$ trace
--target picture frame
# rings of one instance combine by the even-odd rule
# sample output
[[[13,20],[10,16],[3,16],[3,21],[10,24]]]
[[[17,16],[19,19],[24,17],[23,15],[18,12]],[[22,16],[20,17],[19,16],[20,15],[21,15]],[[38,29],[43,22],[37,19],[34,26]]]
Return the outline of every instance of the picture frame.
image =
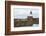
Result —
[[[35,34],[35,33],[44,33],[45,32],[45,4],[44,3],[38,3],[38,2],[19,2],[19,1],[5,1],[5,35],[18,35],[18,34]],[[16,31],[11,31],[12,28],[11,28],[12,26],[11,25],[14,24],[11,21],[14,21],[11,19],[13,16],[11,17],[11,12],[13,11],[11,10],[11,5],[13,5],[13,7],[15,7],[15,8],[18,7],[19,8],[20,5],[20,8],[21,8],[21,4],[23,8],[25,8],[26,9],[27,7],[30,8],[30,5],[32,7],[32,6],[38,6],[38,7],[41,7],[42,10],[40,11],[42,15],[39,16],[41,17],[39,20],[39,21],[41,21],[41,25],[38,26],[43,26],[41,27],[41,30],[39,30],[37,29],[37,30],[35,29],[35,30],[27,30],[28,28],[26,29],[25,27],[24,28],[21,28],[21,30],[20,31],[18,31],[15,29]],[[26,30],[25,31],[21,31],[22,30],[25,28]],[[21,9],[19,9],[19,10],[17,9],[19,12]],[[29,27],[29,29],[32,29]],[[17,13],[15,13],[16,15]],[[14,6],[17,5],[17,6]],[[24,12],[26,14],[26,13]],[[24,7],[23,7],[24,6]],[[25,8],[26,7],[26,8]],[[34,7],[35,8],[35,7]],[[16,10],[16,9],[15,9]],[[40,14],[40,13],[39,13]],[[40,22],[39,22],[40,23]],[[34,28],[33,29],[34,29]],[[19,30],[19,29],[18,29]],[[27,30],[27,31],[26,30]]]

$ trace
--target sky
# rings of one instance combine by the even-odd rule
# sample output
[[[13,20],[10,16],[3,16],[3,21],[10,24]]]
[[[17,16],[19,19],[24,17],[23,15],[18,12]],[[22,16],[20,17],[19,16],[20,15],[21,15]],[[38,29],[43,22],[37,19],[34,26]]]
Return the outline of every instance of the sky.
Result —
[[[28,17],[26,16],[33,16],[33,18],[38,18],[39,16],[39,9],[35,9],[27,8],[14,8],[14,17],[18,19],[24,19]],[[30,10],[32,13],[33,14],[30,14]]]

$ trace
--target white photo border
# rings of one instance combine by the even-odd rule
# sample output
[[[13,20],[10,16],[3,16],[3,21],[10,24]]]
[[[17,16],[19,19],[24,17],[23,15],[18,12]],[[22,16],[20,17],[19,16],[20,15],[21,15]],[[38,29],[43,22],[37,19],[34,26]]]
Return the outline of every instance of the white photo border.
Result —
[[[42,30],[42,7],[40,6],[28,6],[16,5],[11,5],[11,31],[22,31],[33,30]],[[14,17],[13,12],[13,8],[39,8],[40,9],[39,14],[39,27],[14,27]],[[25,28],[26,28],[26,29],[25,30]],[[30,28],[31,28],[31,29],[30,30]]]

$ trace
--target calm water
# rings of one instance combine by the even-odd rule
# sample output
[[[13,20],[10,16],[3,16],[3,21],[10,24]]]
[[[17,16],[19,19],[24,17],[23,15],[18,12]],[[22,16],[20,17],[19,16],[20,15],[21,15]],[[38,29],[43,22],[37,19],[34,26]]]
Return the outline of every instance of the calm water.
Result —
[[[33,24],[32,28],[33,27],[39,27],[39,24]]]

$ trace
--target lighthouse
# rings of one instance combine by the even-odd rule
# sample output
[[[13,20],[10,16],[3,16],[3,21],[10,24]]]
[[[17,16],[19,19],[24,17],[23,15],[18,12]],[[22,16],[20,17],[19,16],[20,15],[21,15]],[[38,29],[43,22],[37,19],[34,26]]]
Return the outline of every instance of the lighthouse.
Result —
[[[30,11],[30,16],[32,16],[32,11]]]
[[[32,26],[33,25],[32,22],[33,18],[32,13],[32,11],[30,11],[30,15],[27,17],[28,21],[28,24]]]
[[[28,16],[28,20],[31,20],[33,18],[32,15],[32,11],[30,11],[30,15]]]

